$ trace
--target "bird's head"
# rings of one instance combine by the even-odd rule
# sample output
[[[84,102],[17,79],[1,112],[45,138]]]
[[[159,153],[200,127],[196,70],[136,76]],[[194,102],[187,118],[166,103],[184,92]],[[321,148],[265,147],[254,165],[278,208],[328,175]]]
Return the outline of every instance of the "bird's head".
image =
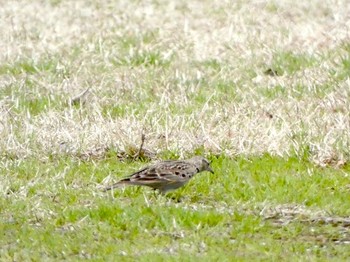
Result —
[[[210,162],[205,158],[201,156],[196,156],[191,159],[196,167],[198,168],[199,172],[206,171],[210,171],[208,172],[214,173],[214,172],[210,166]]]

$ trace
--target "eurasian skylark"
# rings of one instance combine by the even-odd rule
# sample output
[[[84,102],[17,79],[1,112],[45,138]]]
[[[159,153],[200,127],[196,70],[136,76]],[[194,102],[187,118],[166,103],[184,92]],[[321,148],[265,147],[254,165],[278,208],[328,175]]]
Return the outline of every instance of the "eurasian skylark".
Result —
[[[214,173],[210,166],[210,164],[208,160],[200,156],[196,156],[192,158],[187,160],[170,160],[162,161],[150,166],[144,168],[136,172],[114,184],[106,188],[105,187],[105,191],[118,187],[125,185],[130,185],[147,186],[153,188],[154,190],[158,189],[164,195],[167,191],[176,189],[185,185],[194,175],[203,171],[208,171]]]

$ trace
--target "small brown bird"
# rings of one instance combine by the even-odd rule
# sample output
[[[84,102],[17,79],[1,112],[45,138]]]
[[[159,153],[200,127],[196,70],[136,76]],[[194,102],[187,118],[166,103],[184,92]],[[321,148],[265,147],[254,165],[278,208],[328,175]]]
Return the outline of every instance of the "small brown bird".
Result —
[[[118,187],[125,185],[130,185],[147,186],[153,188],[154,190],[158,189],[164,195],[167,191],[176,189],[185,185],[194,175],[203,171],[208,171],[214,173],[210,166],[210,164],[208,160],[200,156],[196,156],[192,158],[187,160],[170,160],[162,161],[153,165],[146,167],[141,170],[136,172],[114,184],[106,188],[105,187],[105,191]]]

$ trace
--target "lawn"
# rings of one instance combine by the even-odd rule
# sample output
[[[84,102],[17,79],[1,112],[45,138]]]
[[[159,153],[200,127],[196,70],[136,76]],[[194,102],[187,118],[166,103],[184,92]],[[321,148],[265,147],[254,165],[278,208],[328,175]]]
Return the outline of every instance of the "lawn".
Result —
[[[349,180],[350,114],[350,54],[348,13],[350,8],[346,1],[324,2],[313,0],[307,2],[283,1],[81,1],[38,1],[19,0],[5,2],[0,9],[0,224],[0,261],[73,261],[89,259],[96,261],[204,261],[278,261],[346,261],[350,255],[350,184]],[[211,161],[215,174],[200,173],[184,187],[164,196],[147,188],[129,187],[103,192],[103,188],[149,164],[165,159],[186,159],[194,155],[203,155]]]

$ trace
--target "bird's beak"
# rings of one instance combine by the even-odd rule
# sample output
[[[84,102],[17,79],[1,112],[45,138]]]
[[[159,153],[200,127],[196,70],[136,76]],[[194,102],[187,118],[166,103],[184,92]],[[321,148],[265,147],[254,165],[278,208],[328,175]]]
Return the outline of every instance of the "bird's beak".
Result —
[[[207,171],[208,171],[213,174],[214,174],[214,172],[211,167],[208,167]]]

